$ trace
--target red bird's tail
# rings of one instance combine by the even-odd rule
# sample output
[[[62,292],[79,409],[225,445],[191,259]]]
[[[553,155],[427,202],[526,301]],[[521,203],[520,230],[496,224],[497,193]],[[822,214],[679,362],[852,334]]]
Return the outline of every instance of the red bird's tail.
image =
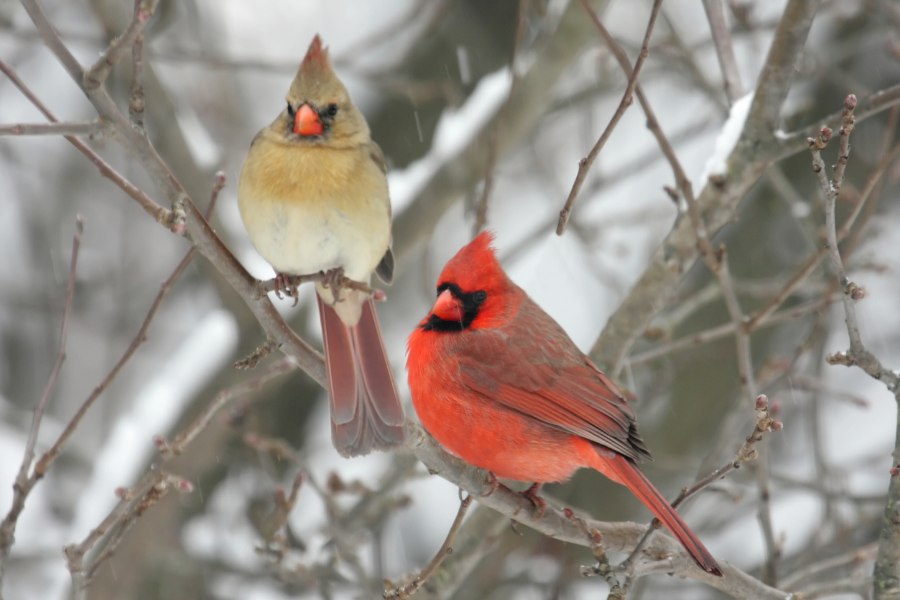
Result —
[[[405,418],[381,335],[372,299],[364,300],[359,322],[353,326],[346,325],[331,306],[327,305],[317,296],[325,350],[329,385],[333,443],[338,452],[345,456],[365,455],[374,450],[383,450],[402,444],[405,438]]]
[[[722,573],[716,561],[674,509],[643,474],[632,460],[606,448],[595,446],[601,468],[595,467],[613,480],[626,486],[638,497],[669,530],[687,551],[700,568],[713,575],[722,576]]]

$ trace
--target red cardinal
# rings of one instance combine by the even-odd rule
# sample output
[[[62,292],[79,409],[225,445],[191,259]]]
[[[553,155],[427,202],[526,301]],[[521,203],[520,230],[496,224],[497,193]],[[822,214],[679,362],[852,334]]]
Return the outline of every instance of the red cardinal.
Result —
[[[579,467],[590,467],[628,488],[659,518],[705,572],[722,575],[716,561],[669,504],[640,471],[635,462],[652,457],[637,430],[636,416],[615,384],[572,342],[562,328],[506,276],[494,254],[492,233],[483,232],[446,264],[438,283],[436,304],[408,339],[408,366],[413,404],[425,428],[449,451],[498,477],[535,483],[525,494],[538,505],[544,504],[536,495],[542,483],[566,481]]]

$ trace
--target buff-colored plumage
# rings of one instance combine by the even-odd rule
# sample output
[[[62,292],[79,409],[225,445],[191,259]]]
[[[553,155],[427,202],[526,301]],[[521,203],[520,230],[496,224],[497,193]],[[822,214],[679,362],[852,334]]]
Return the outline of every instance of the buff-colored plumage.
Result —
[[[370,138],[369,127],[330,66],[327,53],[316,35],[287,94],[287,106],[278,117],[255,137],[241,172],[238,190],[240,212],[254,246],[278,273],[297,275],[325,272],[340,268],[348,279],[368,283],[373,272],[389,283],[394,265],[390,249],[391,210],[382,151]],[[335,446],[344,454],[363,454],[373,448],[391,447],[402,441],[403,414],[380,338],[370,298],[356,291],[341,289],[339,295],[317,283],[331,386]]]

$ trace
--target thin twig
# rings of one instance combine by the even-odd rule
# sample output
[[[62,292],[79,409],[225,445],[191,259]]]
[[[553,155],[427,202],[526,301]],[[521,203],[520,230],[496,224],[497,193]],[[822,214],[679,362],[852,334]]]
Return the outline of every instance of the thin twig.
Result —
[[[144,36],[142,30],[135,39],[132,45],[132,80],[129,101],[129,116],[134,126],[140,130],[144,130],[144,120],[145,100],[143,82],[143,62]],[[142,0],[135,0],[134,15],[133,19],[136,21],[140,18]]]
[[[831,128],[822,128],[818,136],[807,140],[813,159],[813,169],[818,177],[825,196],[825,219],[828,253],[833,271],[841,289],[850,348],[846,353],[840,352],[827,356],[826,361],[830,364],[857,365],[872,377],[883,382],[900,404],[900,372],[885,368],[877,357],[864,346],[860,332],[854,303],[865,297],[865,290],[848,279],[838,245],[835,212],[835,207],[849,155],[849,137],[855,126],[854,112],[858,103],[856,97],[852,94],[845,97],[840,132],[840,146],[838,162],[834,169],[832,179],[828,179],[821,153],[832,136]],[[897,515],[900,504],[900,477],[895,476],[893,470],[882,520],[878,553],[874,569],[874,589],[878,591],[896,590],[897,573],[900,568],[900,520]],[[897,436],[895,441],[894,460],[900,455],[900,412],[898,412]]]
[[[764,433],[780,431],[783,427],[782,423],[774,419],[769,412],[768,398],[764,395],[760,395],[756,401],[756,413],[757,421],[751,434],[746,438],[744,443],[732,461],[701,479],[691,486],[682,489],[680,493],[670,505],[676,509],[688,499],[713,483],[722,479],[731,472],[739,468],[743,463],[757,459],[759,454],[758,446],[762,439]],[[633,573],[637,560],[644,548],[649,542],[654,532],[662,527],[661,520],[654,518],[644,535],[627,558],[617,566],[616,570],[628,574]]]
[[[114,66],[134,43],[141,34],[146,24],[155,10],[158,0],[138,0],[134,13],[134,17],[122,35],[112,41],[99,60],[84,72],[83,79],[83,84],[86,90],[93,90],[99,87],[106,79]]]
[[[237,369],[244,370],[254,369],[259,363],[262,360],[270,354],[273,350],[277,348],[277,343],[271,339],[267,339],[265,343],[257,348],[248,356],[235,362],[232,366]]]
[[[783,589],[790,590],[795,588],[802,582],[811,577],[840,568],[850,567],[874,560],[877,554],[878,543],[872,543],[860,548],[808,565],[795,571],[782,582]]]
[[[744,326],[747,331],[752,331],[772,314],[813,271],[827,252],[827,247],[824,246],[806,259],[791,280],[787,282],[780,292],[773,297],[764,307],[758,310],[747,319]],[[897,144],[885,155],[868,179],[862,191],[856,199],[853,210],[837,232],[836,239],[838,243],[846,238],[861,212],[864,205],[890,166],[900,154],[900,144]]]
[[[631,356],[627,359],[631,366],[639,365],[688,347],[701,344],[723,338],[735,332],[737,327],[732,320],[723,324],[673,341]],[[757,322],[754,326],[754,330],[782,323],[799,318],[818,311],[836,301],[836,298],[825,297],[796,306],[774,313],[765,320]]]
[[[258,390],[271,380],[281,375],[294,371],[298,366],[292,357],[286,356],[269,366],[255,377],[244,381],[230,388],[220,391],[196,418],[193,422],[174,438],[171,443],[159,443],[160,453],[165,457],[174,456],[183,453],[186,448],[209,423],[218,411],[229,402],[234,399]]]
[[[680,163],[671,144],[663,132],[640,86],[636,84],[635,91],[647,119],[647,126],[655,136],[674,173],[677,185],[686,202],[690,219],[696,238],[697,248],[709,268],[718,278],[734,326],[741,383],[745,397],[752,403],[757,394],[756,384],[753,378],[752,361],[750,354],[749,336],[744,330],[745,317],[741,309],[731,281],[725,258],[724,246],[715,251],[712,246],[690,181]],[[763,444],[760,454],[760,467],[757,472],[760,489],[759,514],[767,549],[767,570],[764,581],[775,584],[774,565],[779,553],[772,530],[769,506],[767,453]],[[627,56],[611,36],[590,6],[582,0],[582,4],[590,15],[619,62],[624,73],[629,76],[632,71]]]
[[[383,594],[383,598],[405,600],[411,596],[434,574],[445,558],[451,554],[453,542],[472,501],[472,496],[468,493],[463,499],[460,489],[460,507],[446,538],[440,549],[430,563],[409,583],[390,589],[386,589]]]
[[[174,489],[184,493],[189,493],[193,491],[193,485],[188,481],[178,476],[161,472],[162,478],[161,483],[154,486],[135,504],[120,517],[112,529],[109,537],[102,549],[90,562],[85,572],[84,583],[89,584],[98,570],[106,561],[112,557],[130,529],[136,524],[138,518],[164,497],[170,490]]]
[[[173,211],[166,210],[149,200],[143,192],[132,195],[150,214],[167,227],[187,236],[201,254],[209,260],[243,299],[267,333],[275,339],[284,353],[295,357],[306,372],[320,384],[325,385],[327,378],[325,367],[321,355],[290,328],[269,299],[255,296],[256,282],[229,251],[203,217],[176,177],[162,159],[148,138],[135,130],[103,86],[89,91],[84,85],[80,66],[62,42],[37,0],[21,0],[44,42],[58,58],[102,118],[112,123],[116,130],[116,138],[144,168],[150,178],[171,204]],[[88,157],[97,162],[88,150]]]
[[[791,387],[797,389],[823,393],[839,400],[842,400],[861,408],[867,408],[871,405],[868,400],[861,396],[849,391],[840,389],[819,378],[811,377],[806,375],[798,374],[790,377],[789,380]]]
[[[572,510],[567,508],[563,511],[565,516],[581,530],[598,564],[589,567],[583,566],[580,573],[584,576],[599,576],[605,579],[610,588],[610,597],[621,590],[615,571],[612,567],[603,544],[603,539],[599,530],[595,528],[589,528],[585,520],[575,514]]]
[[[592,165],[624,114],[633,102],[633,96],[641,69],[649,54],[649,45],[653,30],[662,4],[662,0],[654,0],[649,20],[641,49],[633,69],[623,67],[628,78],[628,84],[621,100],[609,123],[588,155],[579,162],[577,175],[563,208],[560,213],[556,231],[557,235],[562,235],[565,231],[574,204]],[[598,28],[602,31],[606,30],[596,13],[586,0],[579,0],[587,13],[591,16]]]
[[[498,150],[499,128],[504,119],[506,111],[516,92],[520,78],[517,66],[517,59],[524,36],[529,0],[519,0],[517,14],[517,24],[510,62],[510,68],[512,80],[507,98],[500,110],[489,137],[488,160],[481,197],[475,207],[475,221],[473,227],[473,238],[484,229],[487,222],[487,215],[490,196],[493,189]]]
[[[179,263],[171,274],[162,284],[158,293],[149,310],[138,332],[123,354],[104,379],[91,393],[81,405],[51,448],[41,457],[35,468],[35,477],[42,477],[61,453],[63,447],[79,425],[85,415],[139,348],[147,340],[147,334],[159,308],[177,280],[192,260],[196,252],[196,248],[191,248]],[[225,183],[224,173],[218,172],[213,186],[210,202],[207,208],[207,215],[212,216],[219,194]]]
[[[72,136],[93,136],[105,133],[105,128],[103,123],[99,121],[82,123],[70,122],[50,123],[0,125],[0,136],[38,136],[49,135]]]
[[[723,7],[723,0],[703,0],[704,7],[707,15],[716,52],[724,80],[724,89],[730,105],[744,95],[740,75],[731,40],[731,36],[725,18]]]
[[[190,482],[165,473],[163,469],[176,456],[182,453],[210,422],[215,414],[231,400],[254,391],[276,376],[289,372],[296,367],[296,362],[287,356],[253,379],[219,393],[195,420],[169,443],[159,436],[154,441],[160,452],[160,459],[141,479],[134,488],[117,490],[120,501],[100,524],[79,544],[72,544],[65,549],[76,595],[83,594],[90,577],[101,564],[111,556],[122,537],[133,522],[154,504],[172,487],[184,493],[193,490]],[[83,559],[118,523],[125,529],[117,529],[93,561],[86,566]]]
[[[72,136],[66,135],[65,138],[88,158],[99,170],[101,174],[119,187],[140,204],[144,210],[158,222],[169,227],[172,220],[171,212],[154,202],[144,191],[136,187],[107,163],[89,147],[80,140]],[[57,124],[58,120],[53,114],[25,84],[14,70],[0,59],[0,71],[4,72],[30,101],[53,123]]]
[[[35,448],[42,419],[56,386],[61,369],[66,357],[66,346],[69,322],[73,303],[77,264],[84,222],[80,214],[76,219],[76,231],[73,242],[69,276],[65,297],[56,359],[43,393],[35,409],[30,430],[27,439],[23,458],[13,486],[13,503],[7,515],[0,524],[0,582],[2,582],[6,559],[15,540],[15,531],[18,519],[24,507],[27,498],[37,481],[38,476],[29,474],[34,460]]]

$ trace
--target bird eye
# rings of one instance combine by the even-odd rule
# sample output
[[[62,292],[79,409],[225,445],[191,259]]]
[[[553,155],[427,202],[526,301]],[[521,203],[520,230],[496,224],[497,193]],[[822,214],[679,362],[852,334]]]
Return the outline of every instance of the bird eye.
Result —
[[[484,291],[478,291],[473,294],[473,299],[476,303],[480,304],[484,302],[485,301],[487,297],[487,293]]]
[[[336,115],[338,111],[339,108],[337,104],[332,103],[328,106],[327,110],[327,114],[332,117]]]
[[[295,113],[295,110],[289,101],[287,104],[287,111],[289,116],[293,117]]]

